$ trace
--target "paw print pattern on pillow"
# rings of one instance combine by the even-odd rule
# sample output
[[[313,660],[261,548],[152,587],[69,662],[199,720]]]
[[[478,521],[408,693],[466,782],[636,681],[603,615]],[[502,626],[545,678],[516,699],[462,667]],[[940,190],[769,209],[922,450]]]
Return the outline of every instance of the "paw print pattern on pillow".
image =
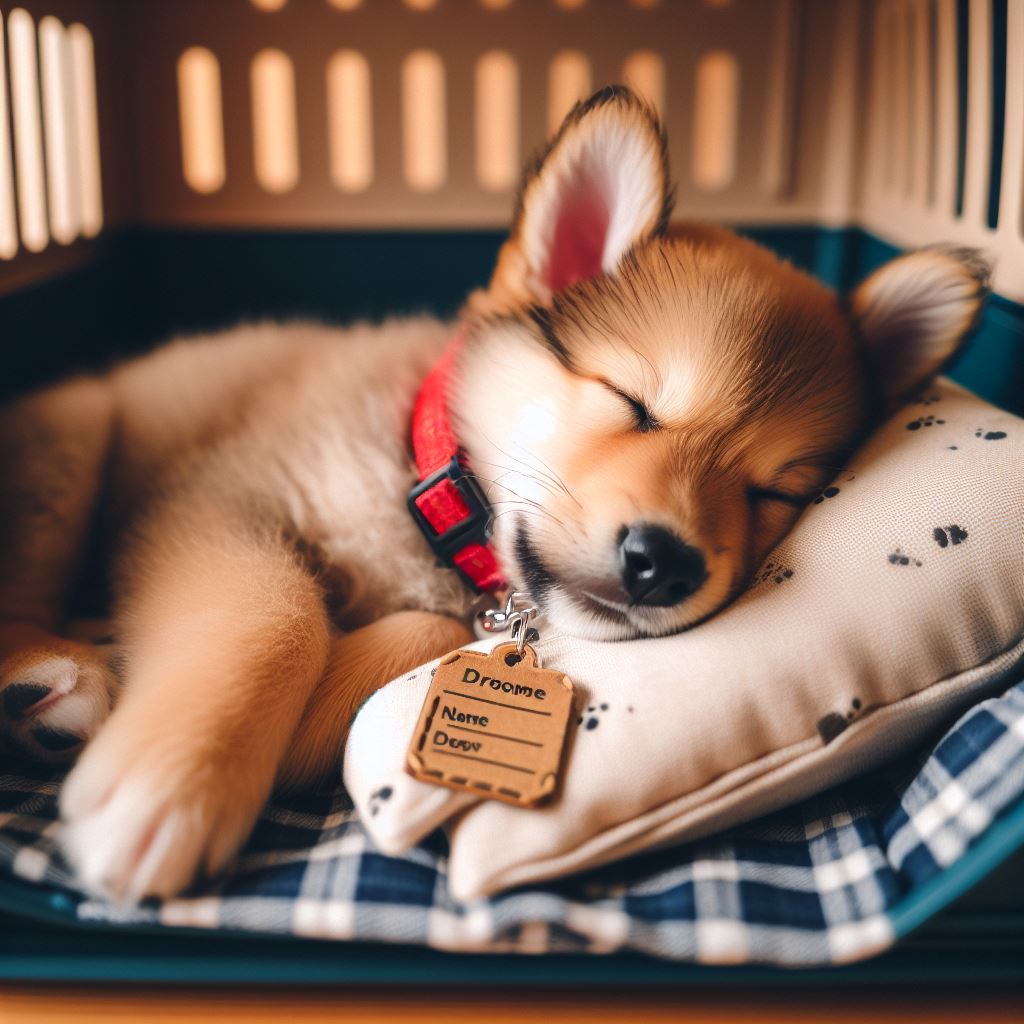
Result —
[[[823,489],[817,496],[813,498],[811,503],[815,505],[820,505],[838,496],[841,492],[841,488],[836,484],[831,484]],[[844,484],[854,481],[857,475],[853,473],[849,473],[842,479]]]
[[[903,552],[898,546],[893,552],[888,555],[888,560],[889,564],[902,567],[911,566],[920,567],[924,564],[912,556]]]
[[[854,697],[846,714],[832,712],[822,717],[816,725],[824,743],[827,744],[840,735],[859,714],[864,706],[859,698]]]
[[[969,533],[956,524],[945,527],[936,527],[933,531],[933,538],[940,548],[945,548],[950,545],[957,546],[964,542],[968,538]]]
[[[372,792],[370,796],[369,811],[372,816],[376,816],[380,809],[381,804],[389,800],[393,794],[393,789],[390,785],[385,785]]]
[[[596,729],[600,723],[600,719],[598,715],[609,710],[609,705],[605,703],[589,705],[586,709],[586,713],[578,718],[578,726],[582,727],[588,731]]]
[[[770,580],[777,585],[781,584],[794,576],[794,571],[781,561],[768,561],[758,574],[754,581],[753,586],[758,586],[767,582]]]
[[[609,711],[610,705],[604,702],[587,705],[585,713],[577,718],[577,726],[591,732],[600,725],[601,719],[601,715]],[[627,706],[626,711],[631,714],[634,710],[632,706]]]
[[[988,441],[1001,440],[1007,437],[1006,431],[988,431],[981,427],[978,427],[975,432],[975,437]]]
[[[932,415],[927,415],[914,420],[906,424],[907,431],[916,431],[922,428],[929,428],[935,425],[940,425],[945,424],[945,420],[939,419]]]
[[[601,723],[599,714],[608,710],[606,703],[600,703],[600,705],[590,705],[587,709],[586,714],[581,715],[577,725],[581,726],[589,732],[597,728]]]

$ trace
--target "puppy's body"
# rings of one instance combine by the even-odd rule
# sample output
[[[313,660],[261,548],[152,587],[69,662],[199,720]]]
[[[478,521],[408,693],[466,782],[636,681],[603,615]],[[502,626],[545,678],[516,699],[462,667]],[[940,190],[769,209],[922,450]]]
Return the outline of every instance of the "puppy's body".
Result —
[[[0,726],[9,741],[39,758],[65,760],[93,735],[62,793],[65,847],[84,884],[117,897],[172,895],[231,859],[274,785],[307,786],[335,772],[349,721],[360,700],[395,674],[464,643],[472,596],[452,570],[438,566],[405,507],[415,475],[409,445],[411,407],[422,381],[456,333],[460,339],[448,398],[451,422],[494,511],[494,549],[512,584],[527,585],[546,611],[550,628],[608,639],[661,635],[694,624],[728,602],[879,411],[925,381],[954,350],[975,318],[984,288],[984,269],[971,255],[937,251],[906,257],[867,281],[845,306],[812,279],[726,231],[703,228],[666,236],[671,194],[662,134],[651,112],[623,90],[612,89],[577,108],[525,183],[516,222],[488,288],[472,296],[459,326],[417,319],[343,331],[308,325],[252,327],[177,343],[99,377],[71,382],[17,402],[0,416],[0,498],[8,515],[0,539]],[[98,649],[59,636],[66,599],[97,522],[111,564],[123,692]]]
[[[213,870],[234,851],[273,784],[307,785],[338,765],[345,729],[360,699],[392,674],[465,641],[464,617],[473,598],[452,571],[438,566],[404,507],[409,484],[408,419],[418,386],[453,331],[446,324],[421,318],[343,331],[315,325],[244,327],[215,337],[177,342],[99,378],[75,381],[16,403],[2,414],[4,505],[10,511],[0,551],[0,684],[5,690],[4,732],[14,745],[41,759],[62,760],[102,725],[115,699],[116,681],[97,650],[52,637],[92,519],[99,521],[114,573],[116,636],[129,683],[116,722],[86,754],[64,796],[72,817],[71,848],[92,857],[82,876],[96,888],[138,897],[139,885],[172,892],[186,884],[198,864]],[[130,865],[116,859],[142,828],[150,831],[149,848],[174,847],[176,856]],[[43,688],[52,688],[39,707],[26,704]]]
[[[453,572],[439,566],[404,507],[410,479],[409,423],[413,403],[424,377],[453,336],[454,327],[426,317],[342,330],[314,324],[248,326],[207,338],[182,340],[116,371],[110,379],[119,423],[113,453],[113,506],[132,516],[137,532],[148,535],[154,507],[203,502],[203,515],[223,516],[226,508],[269,532],[287,537],[324,587],[336,626],[353,629],[400,609],[417,608],[462,618],[472,597]],[[160,531],[142,543],[159,547],[168,539]]]

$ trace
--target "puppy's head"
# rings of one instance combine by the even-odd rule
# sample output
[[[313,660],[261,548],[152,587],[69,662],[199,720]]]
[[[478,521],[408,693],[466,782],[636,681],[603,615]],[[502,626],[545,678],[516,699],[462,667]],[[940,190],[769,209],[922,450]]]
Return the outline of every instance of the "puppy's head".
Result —
[[[984,295],[987,269],[972,252],[935,249],[897,259],[866,281],[846,302],[761,247],[718,228],[667,231],[672,195],[663,132],[650,109],[624,89],[612,87],[576,107],[524,180],[514,224],[488,289],[472,296],[452,408],[470,461],[495,509],[494,543],[512,581],[534,594],[556,629],[606,639],[665,634],[693,625],[734,597],[758,563],[792,526],[802,508],[831,478],[873,419],[927,381],[954,352],[975,320]]]

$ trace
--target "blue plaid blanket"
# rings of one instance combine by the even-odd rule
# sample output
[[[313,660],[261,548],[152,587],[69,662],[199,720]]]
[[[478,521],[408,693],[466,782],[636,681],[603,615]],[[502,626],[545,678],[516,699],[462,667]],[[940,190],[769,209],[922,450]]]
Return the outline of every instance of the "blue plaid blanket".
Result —
[[[537,953],[555,951],[603,953],[626,949],[681,961],[826,965],[865,957],[891,946],[898,932],[894,912],[916,890],[959,860],[996,820],[1024,797],[1024,682],[965,713],[929,752],[720,836],[626,861],[584,875],[467,904],[456,904],[447,893],[445,837],[439,833],[400,859],[376,853],[343,790],[269,806],[230,876],[180,899],[125,909],[78,893],[57,846],[56,798],[60,776],[0,768],[0,874],[25,881],[26,894],[73,920],[123,928],[140,923],[362,941],[421,944],[447,950]]]

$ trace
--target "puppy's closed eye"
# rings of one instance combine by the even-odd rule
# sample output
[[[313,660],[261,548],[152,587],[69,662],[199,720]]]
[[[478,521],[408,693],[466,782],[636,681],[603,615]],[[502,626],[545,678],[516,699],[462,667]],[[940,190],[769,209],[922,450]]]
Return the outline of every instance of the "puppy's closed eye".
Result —
[[[748,500],[753,504],[761,502],[776,502],[785,503],[795,507],[801,507],[811,500],[810,496],[790,493],[785,491],[770,488],[750,487],[748,491]]]
[[[660,423],[641,400],[629,394],[608,381],[602,381],[606,387],[622,400],[628,407],[633,418],[634,428],[637,432],[644,433],[652,432],[660,428]]]

